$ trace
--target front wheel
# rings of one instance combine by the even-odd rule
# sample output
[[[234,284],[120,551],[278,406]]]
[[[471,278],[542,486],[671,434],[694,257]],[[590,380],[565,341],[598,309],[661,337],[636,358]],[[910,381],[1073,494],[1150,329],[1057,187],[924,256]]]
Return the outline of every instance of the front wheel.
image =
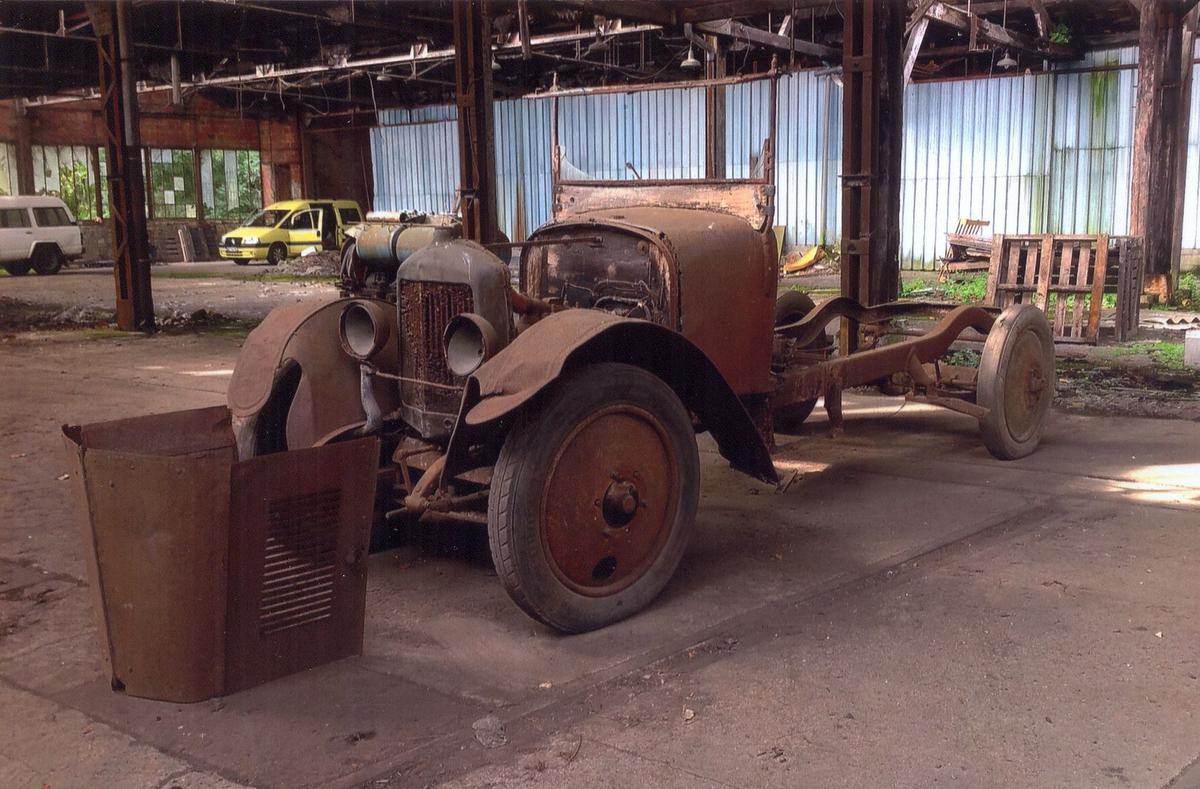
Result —
[[[489,540],[496,571],[511,599],[530,616],[560,631],[576,633],[593,630],[630,616],[650,603],[671,578],[684,552],[696,512],[699,487],[699,460],[692,422],[679,398],[663,381],[643,369],[613,362],[586,366],[554,384],[539,404],[520,415],[506,438],[494,469],[489,502]]]
[[[60,271],[64,263],[64,257],[61,251],[55,246],[41,245],[36,248],[32,262],[32,266],[36,274],[46,276],[55,274]]]
[[[18,262],[13,262],[4,264],[4,268],[10,276],[18,277],[27,275],[32,270],[32,264],[27,261],[22,261]]]
[[[275,242],[269,247],[266,260],[268,265],[275,266],[279,265],[287,256],[287,247],[281,242]]]
[[[988,409],[987,415],[979,420],[983,443],[992,455],[1003,460],[1017,459],[1031,454],[1040,442],[1056,389],[1055,354],[1051,329],[1043,312],[1032,304],[1017,304],[1004,310],[989,332],[982,352],[977,382],[977,404]]]

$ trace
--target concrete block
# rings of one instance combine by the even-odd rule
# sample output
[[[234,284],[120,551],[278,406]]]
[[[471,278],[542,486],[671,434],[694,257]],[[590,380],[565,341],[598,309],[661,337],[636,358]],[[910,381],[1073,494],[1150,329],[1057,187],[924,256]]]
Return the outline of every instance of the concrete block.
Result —
[[[1184,364],[1190,367],[1200,369],[1200,329],[1188,329],[1185,334],[1184,359]]]

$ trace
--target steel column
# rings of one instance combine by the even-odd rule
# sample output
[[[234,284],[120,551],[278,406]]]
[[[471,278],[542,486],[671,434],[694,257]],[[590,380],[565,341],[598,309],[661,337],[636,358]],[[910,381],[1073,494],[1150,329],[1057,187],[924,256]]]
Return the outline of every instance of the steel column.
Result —
[[[457,125],[460,155],[460,191],[464,238],[487,244],[497,240],[497,222],[493,101],[490,0],[456,0],[453,4]]]
[[[154,331],[155,327],[151,288],[146,221],[145,189],[142,176],[135,74],[128,16],[129,4],[119,2],[89,3],[88,9],[97,37],[100,97],[104,115],[112,223],[117,325],[122,330]]]

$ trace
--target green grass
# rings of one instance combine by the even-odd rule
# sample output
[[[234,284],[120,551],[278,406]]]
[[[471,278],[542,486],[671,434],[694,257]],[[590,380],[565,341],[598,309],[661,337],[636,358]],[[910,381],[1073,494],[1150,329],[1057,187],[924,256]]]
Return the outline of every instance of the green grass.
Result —
[[[1182,370],[1186,369],[1183,362],[1184,346],[1182,342],[1157,341],[1140,341],[1107,349],[1107,355],[1113,358],[1125,357],[1139,354],[1149,356],[1154,363],[1172,370]]]

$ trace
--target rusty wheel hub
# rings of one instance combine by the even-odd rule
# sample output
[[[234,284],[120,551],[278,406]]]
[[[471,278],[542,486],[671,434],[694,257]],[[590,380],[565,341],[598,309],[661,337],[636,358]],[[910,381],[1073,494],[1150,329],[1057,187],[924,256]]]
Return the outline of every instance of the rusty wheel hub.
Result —
[[[1037,335],[1032,332],[1026,332],[1013,349],[1007,369],[1004,397],[1005,420],[1013,437],[1017,440],[1025,440],[1038,426],[1053,394],[1048,388],[1043,347]]]
[[[551,568],[562,583],[579,594],[604,597],[628,587],[649,570],[667,543],[676,515],[681,486],[678,460],[663,425],[650,413],[634,405],[618,404],[602,409],[579,423],[563,441],[547,478],[542,501],[541,539]]]

